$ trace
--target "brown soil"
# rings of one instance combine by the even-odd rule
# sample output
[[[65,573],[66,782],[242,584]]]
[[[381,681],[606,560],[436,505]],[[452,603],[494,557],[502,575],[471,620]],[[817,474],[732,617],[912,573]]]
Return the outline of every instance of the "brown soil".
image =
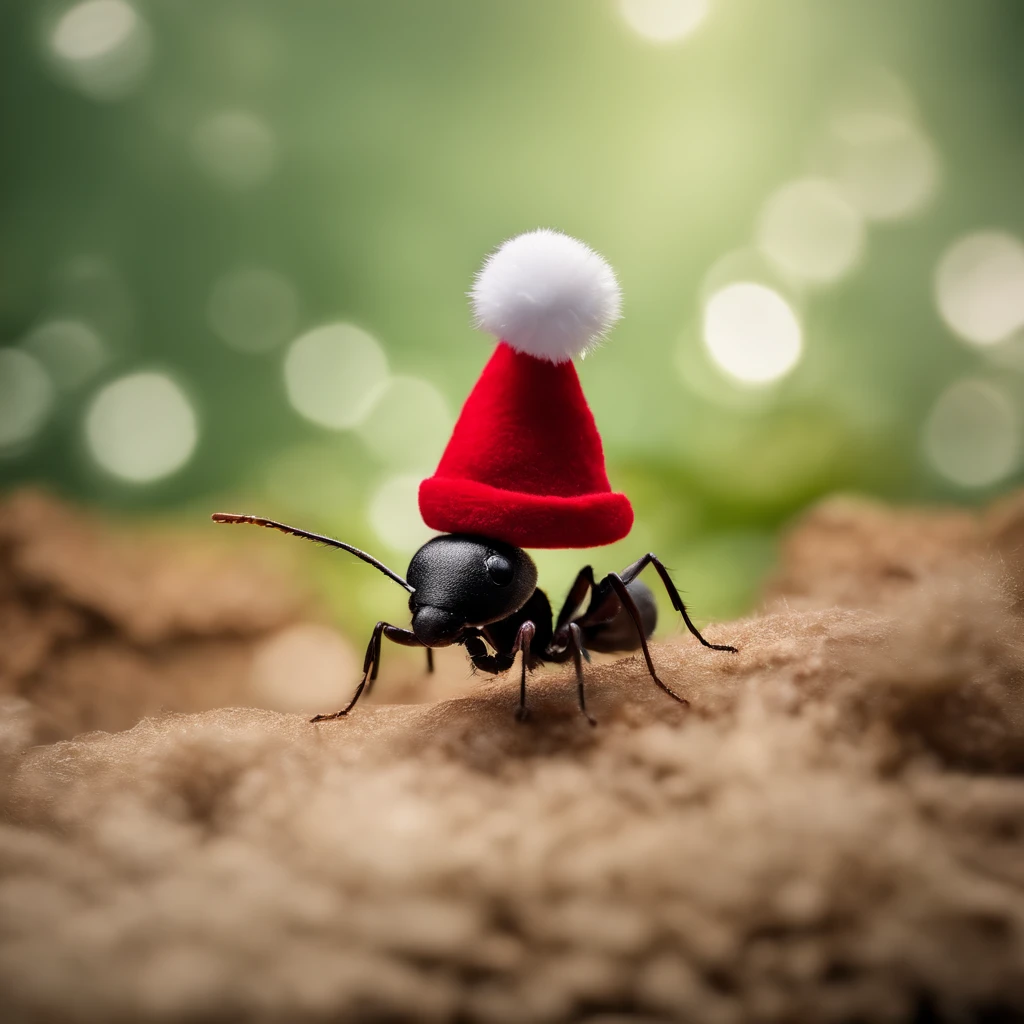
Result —
[[[843,498],[814,509],[792,533],[763,613],[707,632],[740,648],[737,656],[705,651],[684,635],[653,649],[660,672],[693,703],[688,712],[658,692],[635,657],[590,670],[594,730],[577,715],[570,676],[554,671],[534,678],[531,722],[515,724],[513,679],[475,684],[467,696],[425,705],[362,705],[349,719],[313,727],[303,716],[250,708],[155,714],[250,701],[253,660],[270,638],[302,626],[303,601],[280,580],[256,585],[257,569],[174,542],[120,541],[50,501],[25,496],[0,509],[0,670],[8,705],[0,718],[5,777],[0,799],[0,1016],[9,1021],[669,1020],[706,1021],[1008,1021],[1024,1019],[1024,496],[981,514],[889,509]]]

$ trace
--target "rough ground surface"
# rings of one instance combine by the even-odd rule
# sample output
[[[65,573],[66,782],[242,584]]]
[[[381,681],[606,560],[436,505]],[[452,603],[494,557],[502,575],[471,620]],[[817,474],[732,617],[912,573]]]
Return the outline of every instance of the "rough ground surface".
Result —
[[[242,693],[194,653],[213,643],[235,644],[235,657],[296,612],[270,602],[260,618],[230,612],[232,567],[208,570],[207,592],[221,594],[221,612],[140,619],[127,575],[100,600],[60,574],[60,558],[3,515],[0,537],[7,572],[1,616],[8,699],[1,721],[5,771],[0,804],[0,1016],[5,1021],[619,1020],[758,1021],[1010,1021],[1024,1019],[1024,501],[1018,497],[984,514],[900,511],[844,500],[827,503],[795,528],[763,615],[707,630],[712,639],[738,644],[738,656],[705,651],[685,636],[654,648],[659,670],[693,702],[688,713],[656,690],[635,657],[590,670],[594,731],[576,714],[571,679],[557,671],[534,679],[531,723],[513,722],[514,681],[480,682],[467,697],[433,704],[360,707],[351,719],[312,727],[301,716],[241,708],[152,717],[125,731],[28,746],[80,725],[128,726],[154,693]],[[107,683],[99,670],[66,687],[57,648],[71,659],[87,641],[140,657],[150,674]],[[162,675],[164,656],[182,661],[172,683]],[[48,704],[47,692],[66,694],[63,719]],[[108,578],[109,561],[98,556],[93,583]],[[51,637],[69,607],[80,618]]]

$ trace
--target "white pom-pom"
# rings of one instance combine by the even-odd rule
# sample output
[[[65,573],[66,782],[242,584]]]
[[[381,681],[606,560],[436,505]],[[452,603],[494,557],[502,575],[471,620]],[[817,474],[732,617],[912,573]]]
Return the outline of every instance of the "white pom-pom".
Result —
[[[477,276],[471,294],[477,326],[524,353],[556,363],[566,362],[593,349],[620,316],[621,294],[613,270],[600,255],[581,242],[562,233],[542,229],[517,236],[507,241],[489,257]]]

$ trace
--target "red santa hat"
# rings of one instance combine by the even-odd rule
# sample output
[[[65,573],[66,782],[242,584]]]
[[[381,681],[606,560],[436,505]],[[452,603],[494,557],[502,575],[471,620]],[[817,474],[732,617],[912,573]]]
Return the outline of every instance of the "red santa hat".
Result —
[[[442,532],[478,534],[524,548],[581,548],[611,543],[627,535],[634,519],[628,497],[611,491],[605,468],[601,440],[571,359],[592,350],[620,316],[621,295],[613,270],[602,257],[581,242],[555,231],[537,230],[509,240],[488,258],[476,279],[471,295],[477,324],[500,341],[465,404],[435,474],[420,484],[419,505],[426,525]]]

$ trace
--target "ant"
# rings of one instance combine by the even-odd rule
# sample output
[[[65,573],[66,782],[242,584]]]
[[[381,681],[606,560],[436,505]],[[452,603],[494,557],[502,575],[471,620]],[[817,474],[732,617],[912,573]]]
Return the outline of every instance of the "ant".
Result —
[[[652,591],[637,577],[649,564],[654,567],[689,631],[708,649],[736,653],[736,647],[709,643],[695,626],[665,566],[650,552],[619,573],[610,573],[597,583],[590,565],[580,570],[555,621],[546,593],[537,587],[538,573],[534,562],[524,550],[502,541],[466,534],[443,534],[428,541],[412,556],[406,580],[369,554],[347,543],[257,516],[216,513],[211,518],[218,523],[257,525],[347,551],[369,564],[410,592],[411,631],[382,621],[375,625],[364,658],[363,676],[347,706],[332,714],[317,714],[311,722],[328,721],[346,716],[364,693],[369,693],[378,674],[383,637],[402,646],[426,648],[428,671],[433,671],[432,649],[457,644],[465,648],[475,668],[495,675],[509,670],[521,653],[520,695],[515,715],[520,722],[527,719],[526,693],[527,673],[541,664],[574,662],[579,708],[591,726],[598,724],[586,709],[583,664],[590,651],[613,653],[641,650],[651,678],[660,689],[685,707],[689,702],[658,678],[647,643],[655,628],[658,615]],[[589,593],[590,600],[582,614],[578,613]]]

